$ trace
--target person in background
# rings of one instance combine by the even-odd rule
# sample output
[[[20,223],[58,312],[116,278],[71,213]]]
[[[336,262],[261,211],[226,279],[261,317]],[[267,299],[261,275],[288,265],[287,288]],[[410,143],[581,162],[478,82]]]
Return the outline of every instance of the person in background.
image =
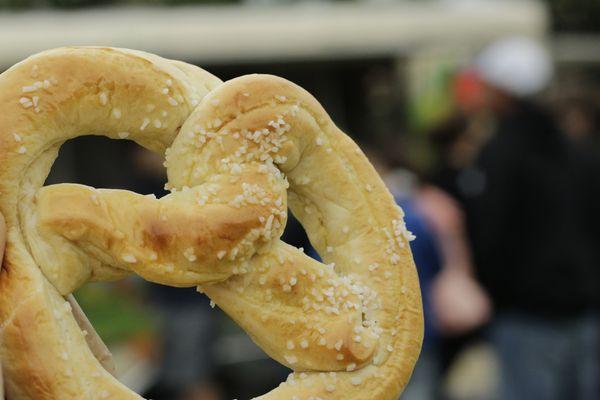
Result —
[[[458,204],[440,189],[419,179],[416,174],[404,168],[390,169],[388,159],[397,160],[399,155],[387,158],[375,149],[371,148],[366,150],[367,156],[392,193],[404,212],[406,226],[417,238],[410,243],[414,260],[418,271],[423,301],[425,333],[422,351],[410,381],[401,398],[409,400],[433,400],[441,397],[439,390],[443,371],[440,355],[442,335],[467,331],[481,325],[488,319],[490,311],[487,299],[472,276],[468,248],[464,230],[461,225],[462,217]]]
[[[586,186],[590,184],[580,172],[587,170],[577,150],[561,133],[551,115],[535,100],[535,96],[545,88],[552,76],[552,63],[544,47],[531,39],[515,37],[493,43],[483,50],[474,63],[474,69],[483,83],[486,110],[495,122],[494,134],[483,147],[470,172],[475,184],[466,199],[468,224],[478,275],[491,297],[496,313],[491,329],[491,338],[499,356],[501,371],[501,398],[514,400],[529,399],[600,399],[600,322],[599,317],[600,263],[598,227],[590,227],[590,221],[598,221],[598,202],[593,206]]]
[[[404,218],[407,228],[417,238],[409,243],[418,273],[422,296],[424,319],[424,338],[420,356],[410,381],[400,399],[415,400],[433,400],[438,398],[439,383],[441,379],[441,372],[439,354],[439,332],[434,321],[434,315],[431,309],[431,299],[429,295],[432,283],[440,270],[440,256],[437,242],[428,223],[416,205],[416,195],[418,182],[416,176],[407,170],[398,170],[391,171],[382,163],[383,159],[375,158],[373,150],[368,155],[370,160],[375,166],[404,212]]]
[[[467,233],[465,215],[466,199],[471,191],[477,189],[477,180],[473,180],[470,167],[480,151],[489,134],[487,118],[478,114],[476,118],[465,116],[481,102],[478,83],[473,82],[473,73],[469,71],[462,78],[462,89],[456,91],[455,95],[458,106],[455,112],[434,126],[426,135],[433,152],[434,162],[427,172],[426,181],[430,183],[424,186],[420,198],[421,208],[428,218],[446,252],[445,265],[432,288],[433,310],[437,316],[441,337],[440,353],[442,372],[451,370],[458,358],[472,346],[485,341],[486,324],[491,316],[491,303],[487,294],[476,279],[470,242]]]

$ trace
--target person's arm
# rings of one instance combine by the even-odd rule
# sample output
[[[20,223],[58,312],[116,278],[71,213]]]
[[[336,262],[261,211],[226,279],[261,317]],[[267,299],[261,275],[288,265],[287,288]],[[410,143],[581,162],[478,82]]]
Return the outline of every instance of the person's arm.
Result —
[[[442,190],[428,184],[419,191],[418,200],[418,207],[424,215],[429,225],[434,232],[437,238],[439,246],[439,250],[442,255],[444,267],[450,268],[470,275],[473,272],[470,252],[466,237],[463,214],[457,202]]]
[[[425,217],[436,236],[442,261],[441,270],[436,277],[431,289],[431,302],[437,326],[445,333],[456,334],[467,332],[483,324],[489,319],[491,312],[491,304],[486,293],[475,279],[469,246],[467,239],[463,215],[459,205],[451,197],[441,190],[431,186],[427,186],[420,190],[418,201],[419,208]]]
[[[499,132],[496,136],[482,152],[475,168],[482,180],[482,186],[479,192],[470,197],[468,205],[470,212],[470,235],[476,276],[492,292],[498,288],[507,287],[514,278],[514,267],[519,263],[518,252],[524,239],[521,235],[523,224],[527,224],[524,205],[532,182],[527,182],[533,178],[528,173],[525,164],[532,155],[528,150],[528,142],[516,134],[525,132],[511,132],[505,129]]]

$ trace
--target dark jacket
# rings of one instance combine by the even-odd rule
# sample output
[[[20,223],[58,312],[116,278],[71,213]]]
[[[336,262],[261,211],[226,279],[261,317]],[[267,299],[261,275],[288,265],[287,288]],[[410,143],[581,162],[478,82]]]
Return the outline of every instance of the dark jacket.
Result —
[[[591,177],[600,176],[589,161],[561,135],[551,117],[532,104],[523,102],[498,121],[496,134],[483,149],[475,168],[482,181],[481,190],[467,200],[468,225],[478,272],[482,282],[488,289],[497,308],[514,310],[554,316],[568,316],[598,306],[600,259],[600,230],[592,221],[597,221],[600,204],[593,199],[596,183]]]

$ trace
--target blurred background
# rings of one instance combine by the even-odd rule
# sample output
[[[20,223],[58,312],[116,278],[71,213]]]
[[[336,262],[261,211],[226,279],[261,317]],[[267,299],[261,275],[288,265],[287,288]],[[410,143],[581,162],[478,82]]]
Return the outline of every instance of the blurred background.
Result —
[[[367,1],[177,0],[0,0],[0,71],[37,51],[65,45],[97,45],[133,48],[196,64],[225,80],[248,73],[272,73],[292,80],[313,93],[341,128],[363,148],[405,210],[408,227],[418,238],[411,244],[421,279],[426,319],[426,336],[421,359],[402,399],[600,399],[600,0],[371,0]],[[151,399],[192,400],[247,399],[273,389],[290,371],[269,359],[232,321],[193,289],[170,289],[132,278],[117,282],[88,284],[75,295],[114,355],[121,381]],[[64,144],[47,183],[71,182],[164,195],[165,173],[161,159],[132,143],[88,136]],[[310,252],[310,246],[300,225],[291,219],[283,239]]]

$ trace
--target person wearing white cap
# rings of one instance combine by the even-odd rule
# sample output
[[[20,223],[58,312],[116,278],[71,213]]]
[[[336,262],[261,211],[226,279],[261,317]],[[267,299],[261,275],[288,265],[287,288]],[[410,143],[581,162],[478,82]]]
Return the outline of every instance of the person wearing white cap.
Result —
[[[597,204],[592,208],[584,190],[587,183],[579,173],[583,169],[575,151],[557,127],[552,117],[535,99],[549,84],[553,70],[551,59],[544,47],[533,39],[515,37],[500,40],[486,47],[475,60],[474,68],[484,84],[488,110],[495,119],[495,134],[484,146],[471,172],[480,183],[467,200],[467,218],[478,276],[492,299],[496,313],[490,328],[492,343],[497,350],[501,368],[501,398],[513,400],[530,399],[600,399],[600,249],[600,238],[592,235],[599,229],[590,225],[598,211]]]
[[[539,43],[533,39],[525,37],[511,37],[493,43],[484,49],[475,60],[475,70],[483,81],[499,90],[516,97],[527,97],[537,95],[547,87],[553,75],[553,66],[550,56],[545,48]]]

